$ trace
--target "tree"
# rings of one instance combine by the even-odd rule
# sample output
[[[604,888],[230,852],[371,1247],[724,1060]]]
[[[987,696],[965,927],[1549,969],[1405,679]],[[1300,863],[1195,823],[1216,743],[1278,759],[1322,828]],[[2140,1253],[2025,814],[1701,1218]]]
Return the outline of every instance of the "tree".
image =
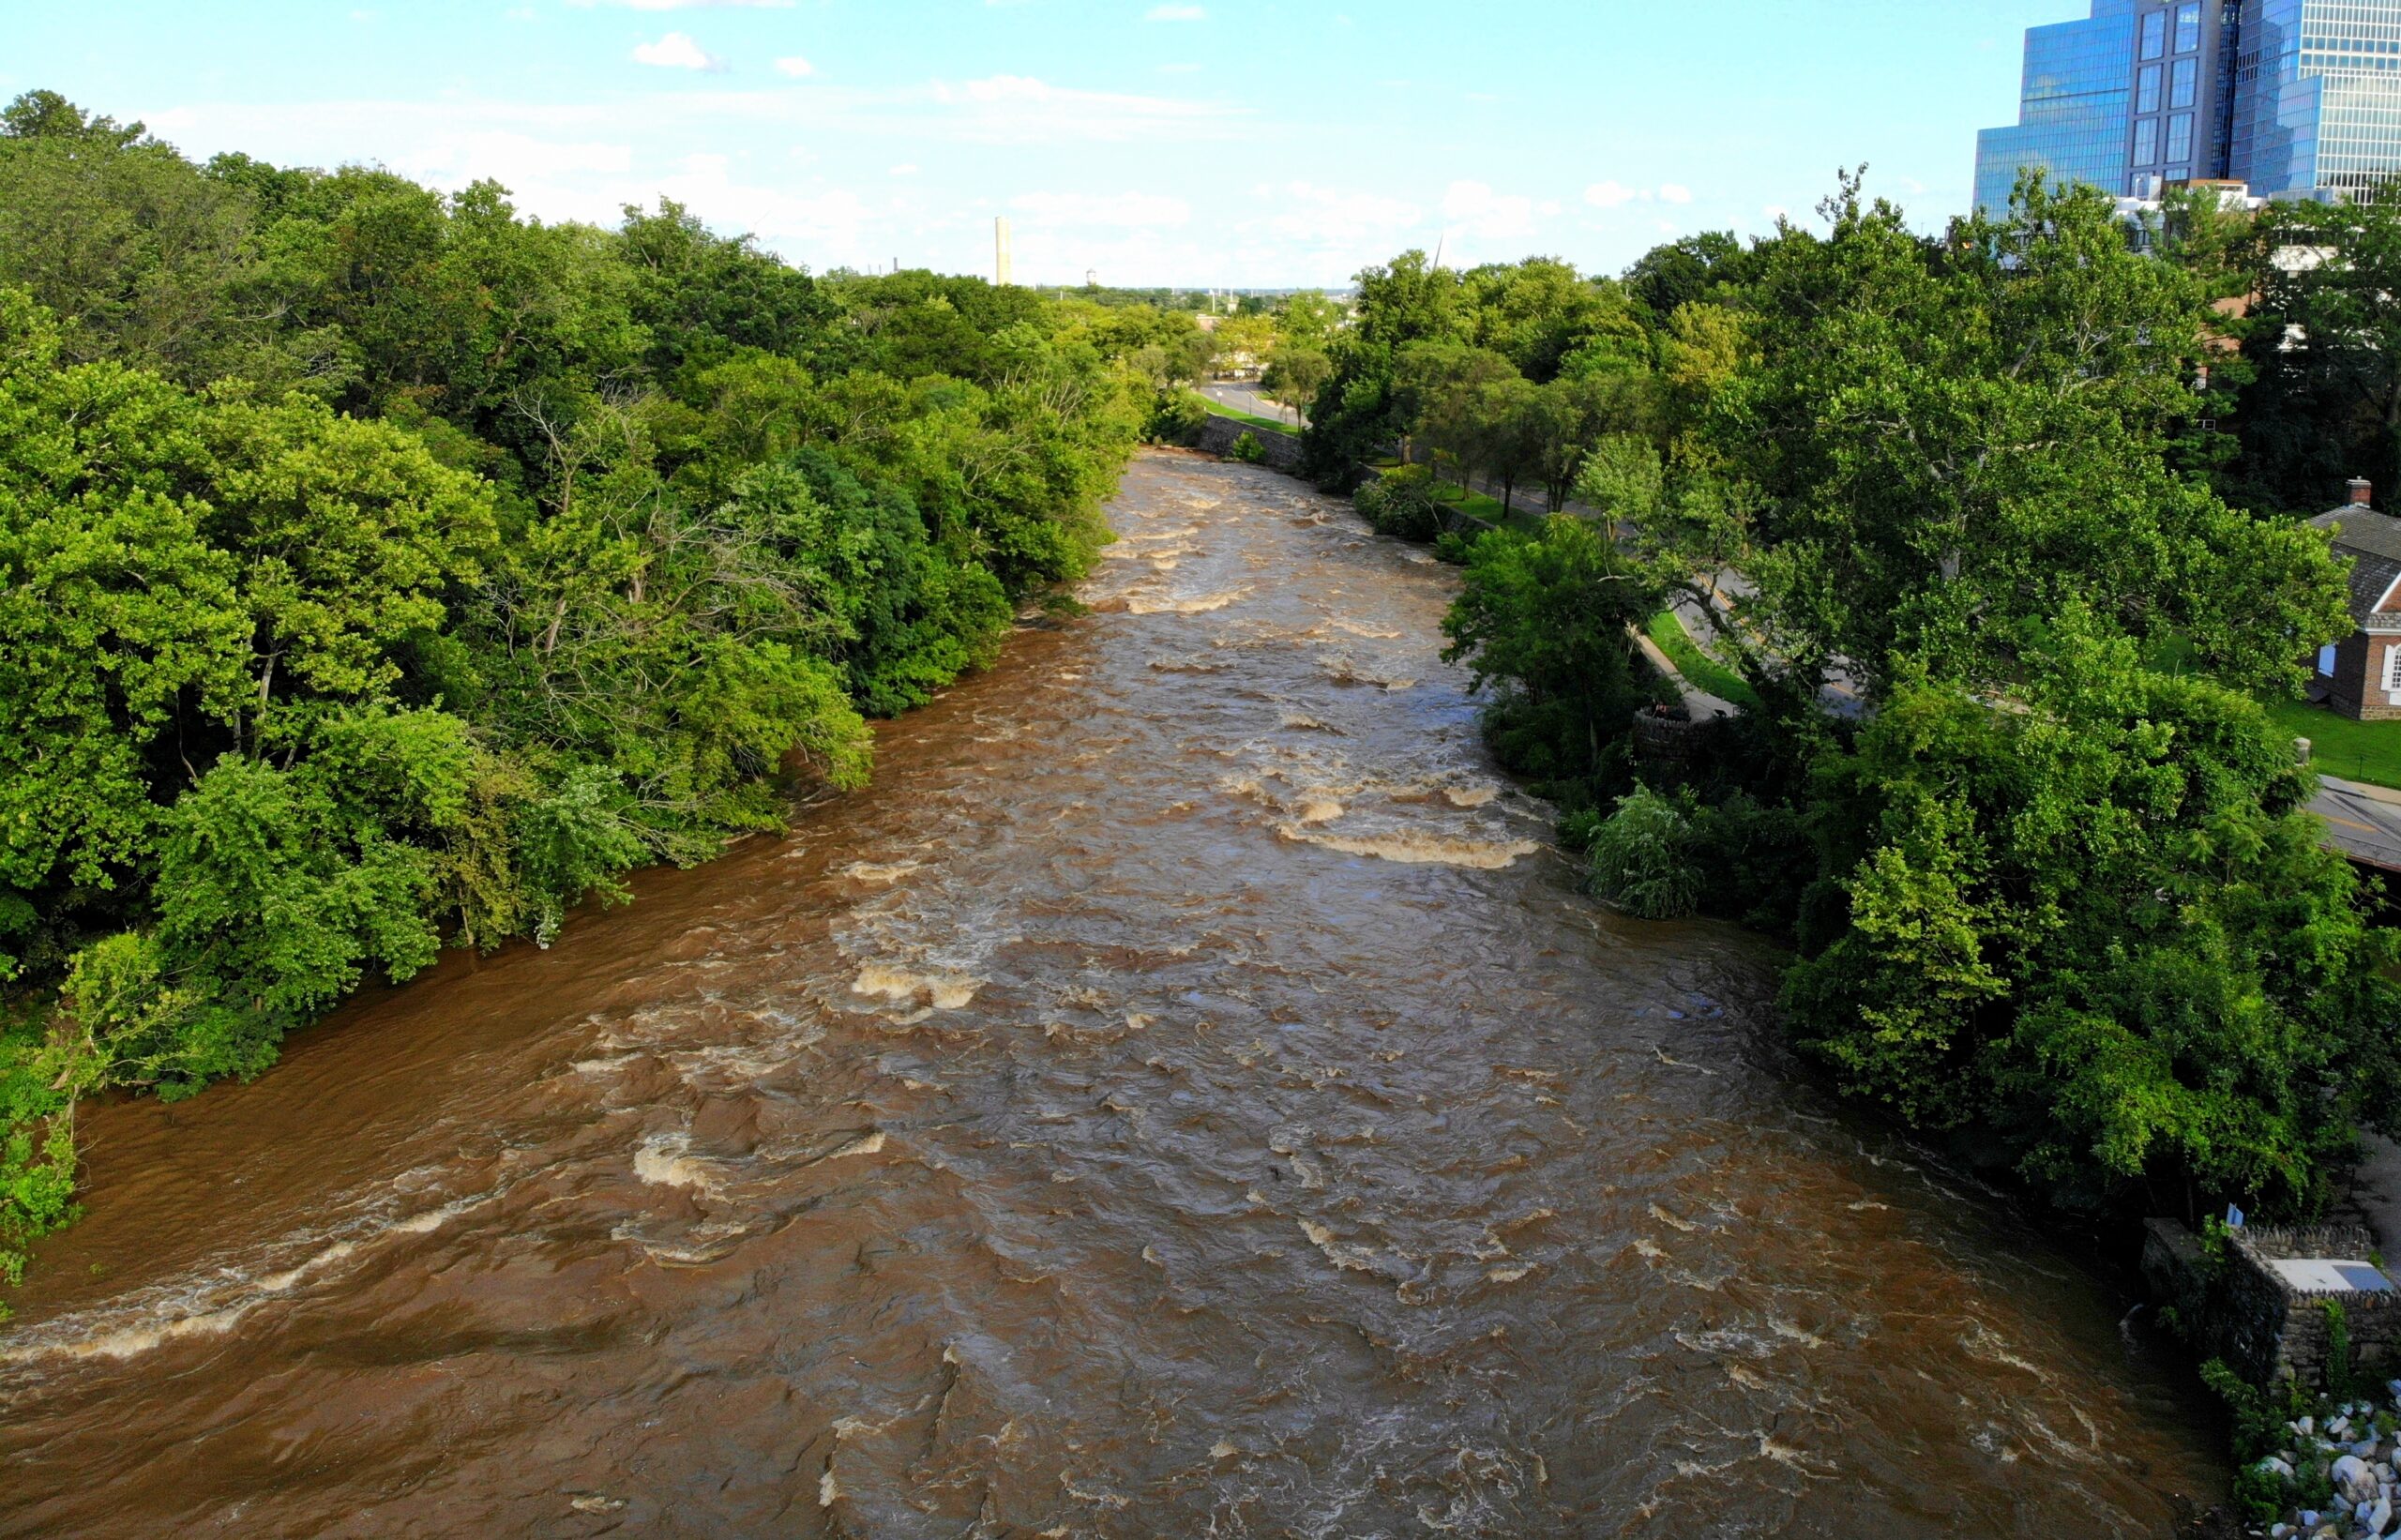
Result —
[[[1395,355],[1386,393],[1385,416],[1409,451],[1421,437],[1438,462],[1448,460],[1464,481],[1471,470],[1484,463],[1483,453],[1489,446],[1472,409],[1486,386],[1522,378],[1503,355],[1449,340],[1428,340],[1407,343]]]
[[[2347,479],[2362,476],[2386,487],[2401,487],[2401,196],[2383,189],[2357,202],[2333,204],[2278,204],[2259,217],[2249,270],[2260,290],[2243,350],[2257,381],[2242,394],[2243,476],[2261,500],[2278,507],[2318,511],[2340,502]]]
[[[1549,409],[1555,400],[1522,376],[1513,374],[1484,384],[1458,404],[1464,427],[1464,441],[1472,447],[1461,457],[1464,463],[1478,465],[1502,479],[1503,510],[1514,506],[1514,491],[1518,477],[1541,467],[1548,435],[1555,426]]]
[[[2242,515],[2164,462],[2164,445],[2195,408],[2191,383],[2215,312],[2189,276],[2130,250],[2108,200],[2088,189],[2055,196],[2030,183],[2008,222],[1968,224],[1940,247],[1919,240],[1889,204],[1862,205],[1853,182],[1827,205],[1829,238],[1791,232],[1766,249],[1749,336],[1759,361],[1717,394],[1714,450],[1759,489],[1758,549],[1745,566],[1760,591],[1753,613],[1805,672],[1840,657],[1874,695],[1882,692],[1897,657],[1971,687],[2007,687],[2043,649],[2051,618],[2077,600],[2129,638],[2189,640],[2225,678],[2247,684],[2295,682],[2307,646],[2348,628],[2338,580],[2315,532]]]
[[[267,1065],[280,1038],[370,978],[405,979],[442,945],[553,940],[575,905],[627,898],[626,873],[646,861],[707,859],[741,832],[779,826],[796,786],[857,787],[872,761],[866,715],[903,711],[994,657],[1020,596],[1083,572],[1109,534],[1099,510],[1149,404],[1135,356],[1154,347],[1162,380],[1190,379],[1208,344],[1189,317],[1135,304],[1058,306],[1025,291],[924,273],[817,279],[665,203],[612,230],[522,219],[495,183],[444,194],[375,169],[311,173],[226,154],[201,171],[144,134],[35,92],[0,113],[0,1280],[16,1276],[25,1245],[72,1215],[76,1098],[110,1084],[175,1096]]]
[[[1261,385],[1271,398],[1292,411],[1296,421],[1332,376],[1334,366],[1325,353],[1287,341],[1277,346],[1261,378]]]
[[[2367,926],[2351,874],[2303,808],[2310,782],[2250,699],[2202,678],[2157,673],[2080,609],[2062,615],[2060,644],[2011,711],[1916,673],[1900,683],[1852,754],[1833,762],[1845,850],[1848,926],[1834,944],[1794,968],[1785,992],[1799,1030],[1852,1090],[1888,1104],[1924,1129],[1975,1128],[2028,1178],[2071,1207],[2167,1209],[2195,1218],[2230,1198],[2260,1213],[2308,1214],[2321,1206],[2358,1118],[2389,1129],[2401,1123],[2401,1061],[2388,1028],[2401,993],[2377,972],[2395,956],[2393,934]]]
[[[1285,297],[1274,310],[1280,337],[1295,346],[1328,353],[1345,316],[1342,305],[1316,291],[1300,291]]]
[[[1627,627],[1654,611],[1659,594],[1654,574],[1626,557],[1606,532],[1585,520],[1554,515],[1532,536],[1514,530],[1487,530],[1472,545],[1459,596],[1443,624],[1447,660],[1467,660],[1477,690],[1490,692],[1485,733],[1507,765],[1581,805],[1608,784],[1611,747],[1623,740],[1625,722],[1644,696],[1635,675],[1635,646]]]

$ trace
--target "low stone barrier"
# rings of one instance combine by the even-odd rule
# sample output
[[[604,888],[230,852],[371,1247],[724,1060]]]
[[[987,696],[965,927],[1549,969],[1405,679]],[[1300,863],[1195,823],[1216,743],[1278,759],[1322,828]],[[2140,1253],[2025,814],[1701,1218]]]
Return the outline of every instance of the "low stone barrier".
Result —
[[[1195,446],[1203,452],[1223,457],[1228,456],[1244,432],[1251,433],[1263,450],[1259,463],[1289,475],[1298,475],[1302,465],[1302,445],[1299,437],[1211,413],[1204,424]]]
[[[2170,1219],[2147,1220],[2142,1269],[2156,1303],[2176,1308],[2184,1332],[2202,1356],[2220,1356],[2243,1378],[2261,1386],[2290,1377],[2308,1389],[2323,1381],[2329,1351],[2328,1303],[2343,1306],[2354,1368],[2401,1360],[2401,1295],[2372,1266],[2346,1263],[2306,1287],[2297,1286],[2278,1263],[2302,1259],[2365,1259],[2373,1243],[2366,1230],[2346,1227],[2298,1229],[2251,1227],[2235,1232],[2213,1259],[2188,1229]]]

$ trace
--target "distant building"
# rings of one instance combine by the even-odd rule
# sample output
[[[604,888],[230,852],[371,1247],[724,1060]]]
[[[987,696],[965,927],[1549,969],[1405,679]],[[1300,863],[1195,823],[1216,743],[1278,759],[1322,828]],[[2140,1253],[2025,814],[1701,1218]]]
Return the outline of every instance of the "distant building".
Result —
[[[2363,720],[2401,718],[2401,521],[2372,510],[2370,483],[2354,480],[2349,504],[2311,520],[2312,526],[2333,531],[2333,552],[2338,562],[2348,562],[2349,613],[2357,629],[2350,637],[2319,650],[2317,684],[2331,706],[2347,716]]]
[[[2031,29],[2027,35],[2019,124],[1980,133],[1974,193],[1979,209],[2001,212],[2022,167],[2038,167],[2058,183],[2087,182],[2117,196],[2153,198],[2165,185],[2234,179],[2262,198],[2328,198],[2351,194],[2401,172],[2401,0],[2093,0],[2091,18]]]

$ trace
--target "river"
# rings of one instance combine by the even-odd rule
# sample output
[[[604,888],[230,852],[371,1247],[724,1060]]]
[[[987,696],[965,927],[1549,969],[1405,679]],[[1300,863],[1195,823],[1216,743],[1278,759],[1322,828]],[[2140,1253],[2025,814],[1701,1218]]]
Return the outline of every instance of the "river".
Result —
[[[1975,1193],[1842,1115],[1793,1074],[1766,1015],[1774,955],[1729,927],[1623,922],[1577,894],[1544,808],[1496,775],[1437,627],[1457,576],[1273,472],[1158,451],[1137,460],[1110,512],[1122,537],[1081,594],[1094,614],[1020,630],[1001,665],[881,732],[877,782],[701,869],[645,873],[631,907],[579,916],[553,948],[458,958],[299,1036],[258,1083],[87,1116],[89,1218],[46,1246],[0,1350],[0,1534],[966,1536],[2118,1535],[2165,1533],[2173,1493],[2215,1494],[2226,1472],[2167,1379],[2122,1338],[2113,1288]]]

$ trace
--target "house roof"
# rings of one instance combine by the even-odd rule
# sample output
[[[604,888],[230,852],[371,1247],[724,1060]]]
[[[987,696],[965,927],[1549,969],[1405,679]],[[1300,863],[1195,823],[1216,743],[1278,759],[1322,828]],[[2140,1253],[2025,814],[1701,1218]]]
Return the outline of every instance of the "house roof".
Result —
[[[2355,624],[2365,627],[2401,575],[2401,520],[2357,506],[2345,506],[2310,520],[2312,526],[2334,531],[2333,550],[2336,556],[2352,558],[2348,578],[2349,612]]]

